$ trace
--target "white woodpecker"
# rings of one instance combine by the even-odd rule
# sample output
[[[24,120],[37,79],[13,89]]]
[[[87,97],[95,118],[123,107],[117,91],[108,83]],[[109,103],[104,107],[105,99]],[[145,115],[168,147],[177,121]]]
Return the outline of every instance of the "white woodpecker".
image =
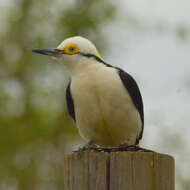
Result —
[[[72,37],[65,40],[55,49],[51,50],[41,49],[35,49],[33,52],[51,56],[66,67],[71,72],[71,78],[66,91],[66,100],[69,114],[74,120],[81,136],[90,143],[102,147],[116,147],[124,144],[128,146],[138,145],[141,138],[142,138],[144,126],[144,122],[143,101],[137,84],[130,74],[125,72],[121,69],[107,64],[101,57],[93,43],[82,37],[76,36],[78,37]]]

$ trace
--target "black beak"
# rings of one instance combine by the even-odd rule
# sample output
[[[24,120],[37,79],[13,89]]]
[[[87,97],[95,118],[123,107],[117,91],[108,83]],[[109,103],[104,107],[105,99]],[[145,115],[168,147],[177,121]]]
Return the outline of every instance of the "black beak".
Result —
[[[56,49],[51,50],[45,49],[33,49],[32,52],[41,54],[50,56],[57,57],[61,56],[63,53],[63,51]]]

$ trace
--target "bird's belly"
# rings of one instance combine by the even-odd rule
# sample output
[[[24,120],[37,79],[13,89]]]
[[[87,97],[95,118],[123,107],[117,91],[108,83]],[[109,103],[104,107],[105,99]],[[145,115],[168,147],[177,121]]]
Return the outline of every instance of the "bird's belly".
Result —
[[[141,126],[141,122],[139,114],[131,100],[129,95],[120,80],[116,74],[114,75],[100,76],[94,80],[89,81],[83,80],[74,81],[78,83],[73,83],[72,90],[74,101],[77,127],[79,128],[80,135],[89,141],[92,141],[97,144],[103,146],[117,146],[122,143],[126,142],[129,144],[134,144],[140,132]],[[74,85],[81,88],[78,92],[74,86]]]

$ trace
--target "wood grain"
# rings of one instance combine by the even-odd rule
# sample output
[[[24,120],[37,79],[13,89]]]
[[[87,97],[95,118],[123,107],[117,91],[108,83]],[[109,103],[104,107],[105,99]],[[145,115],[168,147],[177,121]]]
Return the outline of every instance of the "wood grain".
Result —
[[[85,152],[74,153],[65,157],[64,164],[64,176],[65,190],[174,190],[175,179],[174,176],[174,160],[171,156],[157,153],[153,152],[115,152],[109,153],[89,151],[83,151]]]

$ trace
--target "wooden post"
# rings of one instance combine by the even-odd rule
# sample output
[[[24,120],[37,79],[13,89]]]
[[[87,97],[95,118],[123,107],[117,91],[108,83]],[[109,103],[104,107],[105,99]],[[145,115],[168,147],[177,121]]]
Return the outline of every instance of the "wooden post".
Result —
[[[64,176],[65,190],[173,190],[175,189],[174,170],[174,160],[171,156],[157,153],[155,152],[114,152],[110,153],[90,151],[86,151],[82,152],[77,152],[66,156],[64,162]]]

